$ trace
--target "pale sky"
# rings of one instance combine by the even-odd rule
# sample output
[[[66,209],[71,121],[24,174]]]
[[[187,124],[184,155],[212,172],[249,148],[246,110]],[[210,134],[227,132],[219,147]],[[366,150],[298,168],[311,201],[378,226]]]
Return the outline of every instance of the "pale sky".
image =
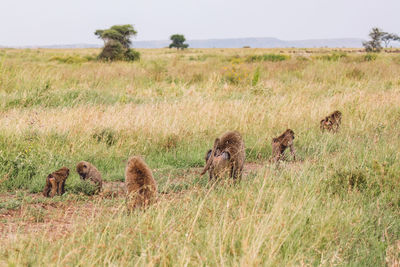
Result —
[[[400,33],[400,0],[211,0],[138,0],[132,1],[118,0],[0,0],[0,45],[13,46],[87,43],[91,44],[102,43],[93,34],[96,29],[104,29],[116,24],[133,24],[138,32],[137,40],[165,40],[175,33],[184,34],[189,39],[256,37],[274,37],[285,40],[354,37],[366,39],[370,28],[377,26],[388,32]]]

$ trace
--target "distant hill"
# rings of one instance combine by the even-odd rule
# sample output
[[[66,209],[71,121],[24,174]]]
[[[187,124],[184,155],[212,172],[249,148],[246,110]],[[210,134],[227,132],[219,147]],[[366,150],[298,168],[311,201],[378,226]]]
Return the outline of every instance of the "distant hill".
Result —
[[[362,47],[362,42],[365,40],[358,38],[349,38],[327,39],[286,40],[281,40],[276,38],[266,37],[264,38],[240,38],[218,39],[192,40],[188,40],[187,42],[191,48],[240,48],[247,46],[254,48],[318,48],[322,47],[337,48],[355,48]],[[80,44],[42,45],[20,46],[21,47],[12,46],[16,48],[50,48],[54,49],[77,48],[99,48],[103,46],[99,44],[88,44],[82,43]],[[170,44],[170,40],[156,40],[152,41],[133,41],[133,48],[161,48],[166,47]],[[397,48],[400,43],[394,43]]]
[[[329,39],[320,39],[298,40],[287,41],[274,38],[270,38],[242,38],[220,39],[192,40],[188,40],[187,42],[191,48],[241,48],[245,46],[249,46],[253,48],[288,48],[292,47],[301,48],[328,47],[332,48],[351,47],[353,48],[362,47],[363,39],[353,38]],[[170,44],[170,40],[160,40],[156,41],[133,41],[133,47],[140,48],[159,48],[166,47]]]

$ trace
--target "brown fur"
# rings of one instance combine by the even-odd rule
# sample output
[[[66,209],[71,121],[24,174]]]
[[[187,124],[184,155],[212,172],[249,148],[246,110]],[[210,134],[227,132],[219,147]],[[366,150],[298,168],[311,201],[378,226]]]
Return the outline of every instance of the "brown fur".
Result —
[[[135,156],[129,159],[126,167],[125,174],[125,183],[127,191],[128,197],[128,205],[129,211],[137,207],[145,207],[154,202],[157,196],[157,185],[155,180],[150,169],[141,157]]]
[[[226,133],[219,138],[216,138],[214,144],[213,149],[208,151],[205,158],[206,164],[201,174],[202,175],[209,171],[209,175],[210,179],[221,177],[225,173],[229,172],[230,177],[235,179],[238,178],[240,179],[242,175],[245,159],[245,145],[241,135],[237,131],[232,131]]]
[[[327,130],[328,131],[337,132],[339,129],[341,122],[342,117],[342,113],[340,111],[336,110],[331,114],[320,121],[320,129],[323,131]]]
[[[65,188],[65,182],[69,175],[69,169],[66,167],[62,167],[62,168],[48,175],[46,179],[46,184],[43,191],[43,195],[46,197],[53,197],[57,194],[61,196],[65,191],[64,186]]]
[[[293,141],[295,137],[294,138],[294,133],[291,129],[287,129],[283,134],[275,138],[273,138],[272,143],[272,160],[276,162],[280,160],[284,159],[284,151],[289,147],[294,160],[296,160],[296,158],[294,146]]]
[[[77,172],[82,180],[88,179],[93,182],[96,186],[96,192],[100,192],[102,188],[102,178],[101,174],[97,169],[95,166],[90,163],[85,161],[82,161],[77,164],[76,169]]]

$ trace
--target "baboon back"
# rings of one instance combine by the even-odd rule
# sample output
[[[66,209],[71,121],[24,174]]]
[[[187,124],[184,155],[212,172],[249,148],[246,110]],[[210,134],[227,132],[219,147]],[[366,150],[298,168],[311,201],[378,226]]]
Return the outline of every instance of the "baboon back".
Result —
[[[136,156],[129,159],[125,172],[125,180],[129,202],[128,204],[130,209],[142,206],[146,206],[154,201],[157,195],[157,186],[156,182],[153,177],[152,173],[150,169],[144,161],[140,157]]]

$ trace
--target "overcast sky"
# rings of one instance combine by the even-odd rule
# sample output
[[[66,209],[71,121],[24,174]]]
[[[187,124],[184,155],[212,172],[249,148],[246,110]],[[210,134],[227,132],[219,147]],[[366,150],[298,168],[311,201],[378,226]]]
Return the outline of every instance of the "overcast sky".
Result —
[[[42,45],[84,43],[103,43],[92,34],[97,29],[104,29],[116,24],[133,24],[138,32],[137,40],[166,40],[173,33],[182,33],[189,39],[228,38],[233,37],[274,37],[286,40],[351,37],[366,38],[371,27],[377,26],[386,31],[400,34],[400,0],[196,0],[85,0],[0,0],[0,45],[16,46],[29,45]]]

